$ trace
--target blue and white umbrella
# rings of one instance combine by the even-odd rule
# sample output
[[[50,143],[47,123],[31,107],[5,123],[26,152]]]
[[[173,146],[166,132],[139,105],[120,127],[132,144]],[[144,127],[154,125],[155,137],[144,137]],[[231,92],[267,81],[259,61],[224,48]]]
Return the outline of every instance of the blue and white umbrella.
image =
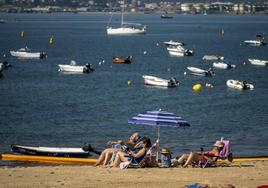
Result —
[[[169,112],[165,111],[162,111],[161,109],[157,111],[146,111],[145,113],[141,113],[136,116],[135,116],[128,120],[128,123],[133,124],[140,124],[153,126],[157,126],[158,128],[158,137],[159,139],[160,135],[159,127],[187,127],[191,125],[185,120],[181,117]]]

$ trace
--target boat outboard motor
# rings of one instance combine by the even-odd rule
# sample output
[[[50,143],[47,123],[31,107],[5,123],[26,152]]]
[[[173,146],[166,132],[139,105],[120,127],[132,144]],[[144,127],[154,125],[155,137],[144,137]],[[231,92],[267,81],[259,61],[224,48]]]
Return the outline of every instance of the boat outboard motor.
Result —
[[[247,82],[245,81],[243,81],[242,84],[243,89],[248,89]]]
[[[6,61],[5,61],[1,64],[3,64],[4,68],[7,68],[12,66]]]
[[[173,77],[170,79],[171,85],[176,85],[178,82],[175,77]]]
[[[40,59],[43,59],[47,57],[47,54],[45,52],[41,52],[43,53],[40,53]]]
[[[102,152],[97,151],[93,148],[92,147],[89,143],[85,143],[82,147],[83,151],[88,152],[92,152],[98,155],[102,154],[100,153]]]
[[[88,72],[95,70],[92,68],[92,64],[87,63],[84,67],[83,70],[84,73],[90,73]]]
[[[209,68],[207,72],[206,73],[207,76],[212,76],[214,73],[213,68]]]

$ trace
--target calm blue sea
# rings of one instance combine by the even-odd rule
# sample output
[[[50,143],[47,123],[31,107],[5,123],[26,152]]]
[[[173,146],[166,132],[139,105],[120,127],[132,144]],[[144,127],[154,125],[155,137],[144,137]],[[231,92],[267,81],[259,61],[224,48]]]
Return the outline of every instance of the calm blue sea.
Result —
[[[176,156],[192,150],[199,151],[201,146],[209,150],[214,141],[223,137],[231,140],[234,156],[251,156],[268,155],[268,68],[242,64],[249,58],[256,58],[268,60],[268,46],[258,47],[245,46],[240,42],[252,38],[257,34],[264,32],[268,33],[268,17],[245,15],[241,16],[219,15],[175,15],[174,19],[160,19],[160,14],[136,14],[126,15],[126,20],[147,25],[147,34],[139,36],[107,36],[105,28],[111,14],[0,14],[0,18],[5,19],[6,23],[0,25],[0,50],[1,60],[7,60],[13,67],[4,72],[5,76],[0,81],[0,152],[5,153],[10,152],[10,144],[20,144],[25,145],[81,147],[86,141],[99,150],[105,149],[107,140],[126,139],[135,131],[150,137],[154,142],[156,138],[156,128],[142,125],[128,125],[128,119],[144,111],[161,109],[172,112],[183,117],[191,124],[191,128],[161,128],[161,146],[169,147]],[[193,66],[206,69],[213,65],[209,62],[203,62],[202,57],[206,54],[215,54],[222,55],[238,67],[232,70],[216,70],[216,75],[210,78],[184,75],[187,66]],[[145,87],[142,78],[144,74],[168,78],[175,76],[180,83],[178,88],[164,89]],[[194,50],[194,57],[170,57],[162,42],[173,39],[186,42],[188,48]],[[64,74],[58,71],[58,64],[67,64],[73,59],[79,64],[92,63],[96,71],[89,74]],[[29,60],[17,59],[10,56],[9,50],[15,50],[27,46],[34,51],[45,51],[48,55],[47,60]],[[238,91],[227,88],[226,83],[227,79],[235,79],[246,80],[255,85],[255,89],[251,91]],[[118,65],[111,62],[112,56],[128,56],[133,55],[133,63],[128,65]],[[198,93],[192,91],[192,85],[197,84],[213,83],[214,88],[203,87],[202,91]],[[49,44],[50,35],[54,35],[54,45]],[[118,24],[120,16],[116,14],[114,24]],[[223,37],[219,34],[221,27],[225,31]],[[19,35],[22,30],[25,35],[23,39]],[[133,83],[128,86],[129,79]]]

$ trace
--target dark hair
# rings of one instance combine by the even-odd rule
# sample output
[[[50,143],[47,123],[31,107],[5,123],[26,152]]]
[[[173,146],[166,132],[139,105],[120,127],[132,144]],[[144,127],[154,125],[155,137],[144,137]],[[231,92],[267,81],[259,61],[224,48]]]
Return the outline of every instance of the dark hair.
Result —
[[[142,141],[144,143],[146,148],[150,148],[152,145],[150,139],[148,137],[144,137],[141,139],[141,143]]]

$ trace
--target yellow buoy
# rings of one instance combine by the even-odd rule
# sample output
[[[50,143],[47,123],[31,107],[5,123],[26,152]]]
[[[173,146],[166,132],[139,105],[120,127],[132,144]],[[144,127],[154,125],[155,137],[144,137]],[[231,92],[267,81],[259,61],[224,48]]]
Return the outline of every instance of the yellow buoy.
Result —
[[[192,88],[194,91],[199,92],[202,90],[202,85],[200,84],[195,84]]]
[[[131,80],[128,80],[127,84],[128,82],[128,86],[130,86],[132,82]]]
[[[52,44],[54,43],[54,36],[50,36],[50,38],[49,43]]]
[[[24,31],[21,31],[20,33],[20,37],[23,38],[24,36]]]

